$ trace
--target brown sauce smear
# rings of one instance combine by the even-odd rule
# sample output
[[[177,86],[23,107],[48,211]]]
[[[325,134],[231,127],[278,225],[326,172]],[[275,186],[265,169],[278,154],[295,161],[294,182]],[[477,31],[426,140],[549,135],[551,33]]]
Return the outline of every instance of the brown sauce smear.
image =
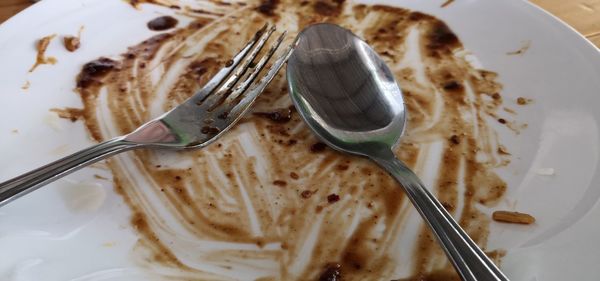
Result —
[[[178,1],[169,1],[151,0],[128,0],[127,2],[131,5],[136,8],[139,8],[139,5],[144,3],[161,5],[176,6],[176,5],[170,3],[175,3]]]
[[[56,58],[52,57],[46,57],[45,53],[50,43],[56,36],[55,34],[47,36],[46,36],[37,41],[36,46],[37,53],[36,58],[34,65],[30,68],[29,72],[33,72],[39,65],[48,64],[54,64],[57,62]]]
[[[267,16],[274,16],[274,13],[276,8],[280,1],[278,0],[267,0],[261,2],[256,9],[258,12],[263,14]]]
[[[440,6],[443,8],[444,8],[448,6],[454,2],[454,0],[447,0]]]
[[[62,109],[56,108],[50,109],[51,112],[55,112],[61,118],[68,119],[73,122],[74,122],[80,119],[83,119],[84,111],[83,109],[67,107]]]
[[[94,84],[98,85],[102,85],[102,78],[106,75],[111,71],[120,68],[120,63],[111,59],[107,58],[99,58],[99,59],[89,62],[83,66],[82,70],[79,74],[77,78],[77,87],[81,89],[87,88],[93,86]]]
[[[321,281],[338,281],[342,280],[341,271],[341,265],[339,264],[329,264],[319,278],[318,280]]]
[[[456,280],[457,276],[428,229],[422,226],[414,238],[414,245],[403,244],[404,248],[390,247],[401,237],[408,235],[403,227],[408,215],[416,215],[400,187],[390,176],[368,160],[336,152],[317,140],[296,114],[272,110],[291,106],[284,74],[280,72],[256,102],[253,114],[249,114],[217,143],[200,150],[170,153],[179,165],[163,163],[156,151],[144,150],[108,160],[117,191],[134,213],[132,223],[139,234],[137,252],[140,265],[150,268],[162,267],[173,272],[181,272],[188,279],[221,279],[230,275],[199,269],[194,264],[210,264],[235,272],[238,266],[249,266],[249,260],[266,260],[279,266],[265,273],[260,280],[393,280]],[[507,163],[507,155],[498,155],[497,137],[487,120],[501,118],[502,99],[496,73],[475,69],[455,53],[463,48],[461,41],[445,23],[432,16],[400,8],[378,5],[370,6],[341,1],[280,1],[253,2],[246,5],[219,5],[219,11],[230,16],[198,15],[198,20],[187,27],[153,37],[131,48],[118,59],[101,58],[85,65],[76,80],[83,102],[85,123],[92,136],[99,141],[130,132],[145,122],[179,104],[196,91],[243,46],[268,19],[294,33],[311,23],[329,21],[350,28],[365,39],[384,57],[403,89],[409,117],[406,134],[396,152],[399,158],[418,171],[425,161],[440,159],[432,190],[478,244],[486,247],[490,217],[479,209],[498,204],[506,190],[506,183],[494,173],[494,168]],[[213,241],[241,245],[245,248],[206,249],[195,245],[194,255],[182,260],[179,251],[195,241]],[[402,64],[411,36],[418,38],[417,52],[421,53],[422,71]],[[398,251],[412,253],[412,264],[397,263]],[[395,268],[412,266],[411,276],[394,276]],[[174,81],[150,78],[153,71],[160,71],[161,77],[178,77]],[[441,154],[428,153],[433,143],[440,144]],[[176,1],[160,1],[160,6],[179,5]],[[300,262],[303,255],[309,255],[305,263]],[[131,1],[134,6],[142,1]]]

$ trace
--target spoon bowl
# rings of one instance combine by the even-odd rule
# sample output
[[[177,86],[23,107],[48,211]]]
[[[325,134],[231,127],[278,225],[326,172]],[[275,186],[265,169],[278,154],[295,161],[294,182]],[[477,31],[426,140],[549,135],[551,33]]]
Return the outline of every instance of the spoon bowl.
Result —
[[[406,113],[402,92],[389,69],[374,50],[365,42],[348,30],[333,24],[317,24],[308,27],[301,32],[296,40],[296,45],[288,61],[287,76],[291,97],[300,115],[316,135],[327,144],[340,151],[365,156],[377,163],[399,182],[410,200],[429,226],[462,279],[471,281],[482,280],[509,280],[473,241],[413,172],[401,161],[397,159],[393,151],[399,140],[405,127]]]
[[[370,155],[374,143],[382,144],[388,148],[396,145],[405,127],[406,116],[402,92],[390,70],[373,49],[350,31],[331,24],[318,24],[306,29],[301,33],[293,54],[288,60],[287,77],[293,101],[304,119],[320,138],[334,148],[355,154]]]

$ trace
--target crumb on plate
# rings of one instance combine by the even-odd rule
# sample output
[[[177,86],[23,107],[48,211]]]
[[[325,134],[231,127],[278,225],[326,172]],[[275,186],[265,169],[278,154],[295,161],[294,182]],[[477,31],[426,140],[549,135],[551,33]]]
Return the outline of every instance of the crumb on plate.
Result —
[[[500,222],[508,223],[523,224],[531,224],[535,222],[535,218],[532,216],[528,214],[519,212],[509,211],[495,211],[492,215],[493,220]]]

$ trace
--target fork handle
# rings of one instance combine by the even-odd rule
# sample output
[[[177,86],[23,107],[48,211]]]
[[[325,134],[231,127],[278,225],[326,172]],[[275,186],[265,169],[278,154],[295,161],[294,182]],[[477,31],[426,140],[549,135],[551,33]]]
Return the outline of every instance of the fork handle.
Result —
[[[425,221],[430,227],[435,237],[437,238],[462,280],[469,281],[507,281],[509,280],[466,233],[441,204],[426,188],[415,173],[410,170],[403,162],[397,159],[390,150],[389,152],[371,158],[381,166],[401,184],[404,188],[405,192]]]
[[[81,168],[115,154],[141,146],[132,142],[126,141],[122,136],[90,147],[77,152],[58,160],[36,169],[4,182],[0,183],[0,207],[44,185],[56,180]]]

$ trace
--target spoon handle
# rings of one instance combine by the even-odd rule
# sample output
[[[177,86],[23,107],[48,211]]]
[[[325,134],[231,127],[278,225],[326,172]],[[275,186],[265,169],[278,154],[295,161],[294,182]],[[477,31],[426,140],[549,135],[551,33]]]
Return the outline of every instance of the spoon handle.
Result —
[[[409,198],[431,229],[462,279],[468,281],[509,280],[496,266],[467,234],[446,210],[438,200],[428,191],[416,174],[412,171],[390,151],[386,154],[370,157],[382,167],[402,185],[406,193]]]

